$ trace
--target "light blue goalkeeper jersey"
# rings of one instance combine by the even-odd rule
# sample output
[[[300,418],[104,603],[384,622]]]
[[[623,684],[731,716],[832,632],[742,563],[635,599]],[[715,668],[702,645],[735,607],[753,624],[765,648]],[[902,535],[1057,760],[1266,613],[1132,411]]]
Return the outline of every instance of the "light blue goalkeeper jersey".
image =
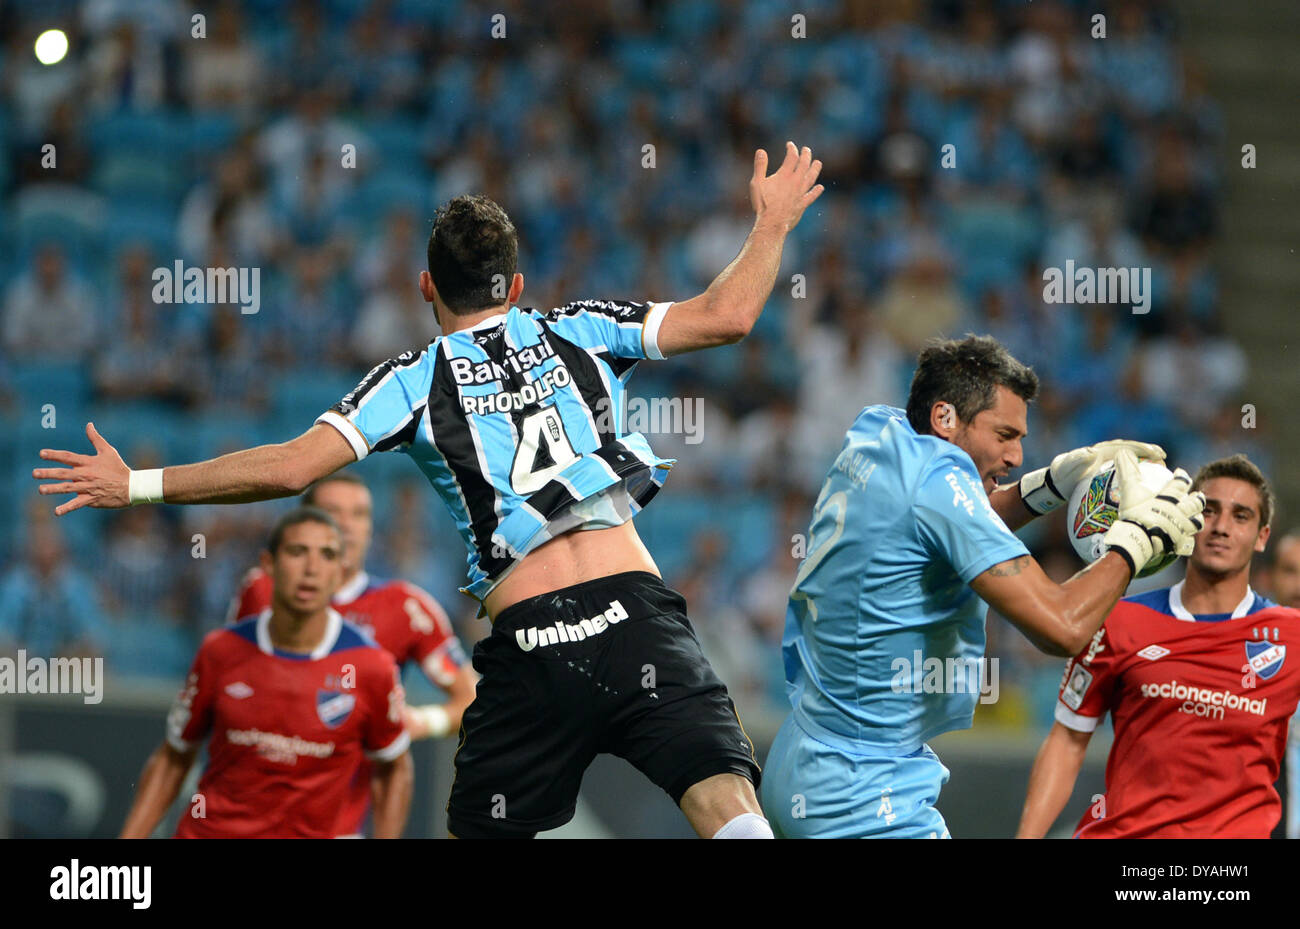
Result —
[[[866,407],[854,422],[821,490],[810,527],[807,554],[790,595],[783,646],[786,680],[796,722],[810,735],[838,748],[862,754],[908,755],[938,733],[970,726],[979,692],[987,607],[967,584],[990,566],[1028,553],[993,510],[973,462],[965,450],[937,437],[917,434],[901,409],[880,405]]]
[[[434,341],[421,352],[410,351],[375,366],[356,388],[317,419],[341,431],[359,460],[372,452],[395,450],[410,456],[450,510],[467,547],[469,584],[461,590],[481,601],[529,551],[566,531],[614,526],[630,520],[658,491],[674,461],[656,456],[642,433],[625,431],[626,383],[640,359],[661,359],[656,334],[670,304],[586,299],[546,312],[516,307]]]

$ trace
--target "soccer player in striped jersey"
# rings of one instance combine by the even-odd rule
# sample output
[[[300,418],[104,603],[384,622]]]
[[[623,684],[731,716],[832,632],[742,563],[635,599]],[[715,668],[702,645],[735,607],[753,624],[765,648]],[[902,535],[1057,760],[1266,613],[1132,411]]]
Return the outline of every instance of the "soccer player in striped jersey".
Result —
[[[769,176],[766,152],[757,150],[748,192],[757,218],[739,254],[700,295],[680,303],[583,300],[546,312],[518,307],[523,287],[514,228],[500,207],[483,197],[458,197],[438,212],[419,286],[444,332],[427,347],[383,362],[300,438],[193,464],[133,473],[92,425],[86,425],[94,456],[44,449],[40,455],[65,467],[34,469],[42,493],[77,494],[54,510],[58,516],[86,505],[110,509],[139,502],[234,503],[288,496],[372,451],[402,450],[412,458],[453,513],[468,548],[468,592],[493,622],[492,633],[475,647],[473,665],[482,675],[475,700],[465,714],[448,812],[451,833],[468,837],[527,836],[565,824],[573,815],[583,772],[598,752],[617,754],[631,762],[672,797],[701,837],[771,837],[754,792],[760,771],[726,690],[704,658],[679,594],[666,587],[630,520],[661,486],[672,462],[655,456],[644,436],[624,430],[625,385],[638,362],[738,342],[752,329],[774,285],[785,238],[823,188],[815,183],[822,164],[789,142],[782,165]]]
[[[1193,485],[1206,494],[1205,527],[1197,535],[1183,582],[1126,598],[1115,607],[1086,648],[1067,664],[1055,710],[1056,720],[1034,763],[1018,837],[1043,837],[1061,811],[1073,789],[1093,731],[1109,711],[1115,733],[1106,767],[1106,792],[1084,811],[1073,834],[1082,838],[1267,838],[1281,816],[1281,801],[1275,788],[1289,724],[1300,700],[1300,668],[1291,650],[1300,640],[1300,611],[1281,607],[1253,591],[1249,583],[1252,555],[1263,551],[1269,537],[1273,495],[1264,476],[1243,454],[1209,463],[1199,471]]]
[[[444,737],[458,732],[464,710],[474,698],[476,677],[442,607],[424,590],[405,581],[374,578],[364,568],[373,535],[372,500],[364,481],[348,470],[341,470],[313,484],[302,496],[304,504],[319,507],[335,519],[343,536],[342,582],[332,597],[332,606],[348,621],[362,629],[402,667],[409,662],[417,664],[429,680],[447,693],[448,699],[442,705],[406,706],[405,727],[412,739]],[[230,623],[261,613],[271,604],[272,578],[259,566],[249,571],[227,614]],[[370,803],[370,765],[364,762],[354,778],[349,798],[340,818],[338,836],[351,837],[362,835]]]
[[[148,838],[173,803],[204,739],[209,742],[209,760],[196,792],[174,833],[179,838],[333,838],[352,780],[365,758],[372,762],[367,783],[374,795],[376,838],[399,838],[409,810],[412,778],[400,680],[392,657],[330,607],[330,597],[340,584],[342,543],[337,524],[321,509],[302,507],[282,517],[272,532],[261,564],[273,583],[271,606],[257,615],[207,634],[168,718],[166,740],[148,760],[121,834],[123,838]]]

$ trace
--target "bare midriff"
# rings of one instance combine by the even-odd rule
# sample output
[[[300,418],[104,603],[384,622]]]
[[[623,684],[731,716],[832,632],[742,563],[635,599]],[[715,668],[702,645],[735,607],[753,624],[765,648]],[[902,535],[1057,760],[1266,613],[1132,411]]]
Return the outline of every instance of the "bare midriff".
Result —
[[[485,599],[484,605],[490,618],[494,620],[504,610],[515,603],[553,591],[607,576],[632,571],[644,571],[660,576],[660,571],[629,521],[612,528],[570,531],[541,545],[525,556],[508,575]]]

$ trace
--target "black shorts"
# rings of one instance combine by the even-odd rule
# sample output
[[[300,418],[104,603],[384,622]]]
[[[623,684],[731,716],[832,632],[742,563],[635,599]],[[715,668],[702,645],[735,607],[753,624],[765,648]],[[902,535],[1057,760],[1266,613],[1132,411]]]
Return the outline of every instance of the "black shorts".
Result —
[[[497,617],[490,635],[474,647],[473,666],[482,676],[475,699],[464,714],[448,811],[450,832],[461,838],[527,836],[565,824],[573,817],[583,773],[598,753],[611,753],[629,761],[677,802],[691,785],[720,773],[735,773],[759,784],[759,766],[724,685],[713,671],[686,616],[684,599],[651,573],[628,572],[561,589],[510,606]]]

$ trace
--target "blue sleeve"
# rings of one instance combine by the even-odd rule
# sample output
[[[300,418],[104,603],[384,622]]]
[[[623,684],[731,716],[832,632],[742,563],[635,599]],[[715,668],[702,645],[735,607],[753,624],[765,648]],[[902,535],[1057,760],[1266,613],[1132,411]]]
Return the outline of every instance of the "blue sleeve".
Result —
[[[616,358],[663,360],[663,356],[658,346],[658,330],[670,303],[643,303],[615,300],[586,300],[573,302],[549,312],[542,317],[546,324],[560,336],[584,348],[592,350],[607,350]]]
[[[913,508],[920,538],[932,556],[945,559],[966,584],[993,565],[1027,554],[1027,548],[1008,528],[992,508],[982,484],[971,465],[945,455],[930,464],[914,499]]]
[[[405,448],[410,445],[427,406],[433,377],[434,362],[429,349],[418,353],[410,351],[376,365],[356,387],[316,420],[330,425],[337,429],[351,445],[359,461],[371,452]]]

